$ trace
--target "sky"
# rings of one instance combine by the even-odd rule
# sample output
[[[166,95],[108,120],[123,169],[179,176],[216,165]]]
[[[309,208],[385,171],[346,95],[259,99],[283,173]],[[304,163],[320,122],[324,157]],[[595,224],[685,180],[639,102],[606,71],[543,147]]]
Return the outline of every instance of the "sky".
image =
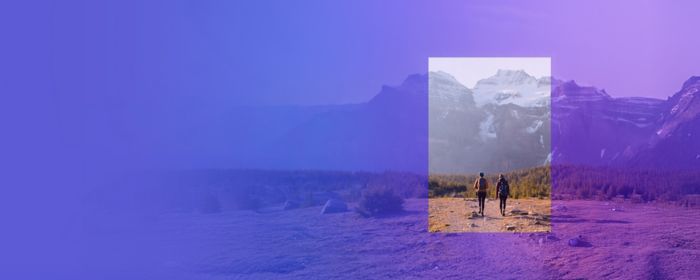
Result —
[[[443,71],[450,74],[462,84],[472,89],[479,80],[490,77],[496,74],[498,70],[522,70],[536,78],[551,76],[551,58],[521,57],[488,57],[477,58],[469,57],[431,57],[429,60],[429,71]]]
[[[64,70],[79,66],[86,72],[81,80],[103,81],[120,88],[133,87],[137,90],[148,87],[149,95],[166,94],[174,107],[195,104],[210,111],[234,106],[281,105],[315,105],[365,102],[378,93],[383,85],[398,85],[410,74],[428,72],[428,57],[552,57],[552,76],[602,88],[614,96],[643,96],[664,98],[675,93],[690,76],[700,74],[699,36],[695,36],[694,11],[700,9],[700,1],[575,1],[336,1],[306,1],[302,4],[284,1],[116,1],[112,3],[80,2],[33,6],[27,9],[38,18],[13,21],[14,16],[8,13],[4,20],[7,26],[25,26],[30,32],[11,31],[36,46],[49,45],[53,48],[50,54],[58,77],[76,73]],[[134,79],[129,84],[119,84],[126,76]],[[40,59],[43,54],[35,53],[29,60]],[[60,84],[72,86],[67,80]]]
[[[533,56],[552,57],[552,73],[556,77],[603,88],[613,96],[643,96],[664,98],[676,92],[685,80],[700,73],[700,55],[695,48],[700,42],[693,19],[700,3],[689,1],[626,1],[397,1],[339,2],[310,1],[303,4],[272,1],[265,5],[250,1],[172,3],[152,12],[150,17],[140,18],[139,29],[163,29],[162,38],[143,38],[148,42],[161,42],[164,51],[158,54],[172,65],[161,74],[173,80],[178,89],[207,93],[204,101],[219,104],[330,104],[364,102],[376,94],[384,84],[397,85],[410,74],[427,72],[428,58],[442,56]]]

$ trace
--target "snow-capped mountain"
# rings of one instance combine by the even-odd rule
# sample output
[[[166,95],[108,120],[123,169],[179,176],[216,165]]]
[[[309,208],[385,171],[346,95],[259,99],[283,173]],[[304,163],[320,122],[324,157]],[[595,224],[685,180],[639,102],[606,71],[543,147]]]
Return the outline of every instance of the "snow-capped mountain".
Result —
[[[487,104],[495,104],[499,105],[512,104],[523,107],[548,106],[550,99],[551,84],[549,76],[538,79],[528,74],[522,70],[498,70],[494,76],[478,81],[473,90],[476,102],[479,106],[483,106]]]
[[[554,162],[594,165],[628,166],[665,169],[670,168],[700,168],[700,77],[693,77],[684,83],[680,91],[667,100],[634,97],[620,98],[612,98],[603,91],[592,87],[581,87],[572,82],[568,82],[553,90],[552,112],[553,116],[553,132]]]
[[[663,107],[663,100],[644,98],[613,98],[603,90],[587,86],[580,86],[573,81],[567,81],[552,90],[552,119],[553,161],[560,163],[587,164],[597,165],[623,162],[635,153],[639,146],[647,142],[649,136],[654,130],[654,124],[659,121],[661,111]]]
[[[604,90],[589,86],[582,86],[573,81],[562,81],[554,79],[536,79],[521,71],[502,70],[492,77],[479,81],[471,92],[463,86],[461,93],[445,92],[445,88],[457,88],[456,81],[445,77],[446,73],[431,72],[430,97],[430,168],[432,172],[487,170],[498,170],[529,167],[544,163],[651,167],[656,168],[687,168],[700,167],[700,77],[693,77],[686,81],[680,91],[667,100],[637,97],[614,98]],[[456,102],[444,104],[448,96],[461,96],[466,99],[474,98],[476,106],[463,106]],[[546,100],[544,90],[551,85],[551,105]],[[507,95],[516,91],[520,93]]]
[[[496,75],[478,82],[473,90],[468,89],[449,74],[444,72],[430,72],[429,95],[429,131],[430,171],[440,173],[463,172],[496,172],[538,166],[546,163],[549,158],[550,142],[549,79],[538,80],[523,71],[500,70]]]
[[[667,112],[664,112],[663,123],[657,132],[657,135],[661,138],[669,137],[679,126],[685,122],[696,119],[700,113],[700,77],[694,76],[685,82],[681,90],[671,98],[669,100],[669,108]]]
[[[700,77],[693,77],[686,82],[680,91],[667,100],[634,97],[616,98],[597,88],[551,79],[551,103],[519,103],[516,96],[509,102],[493,100],[479,104],[476,91],[461,84],[452,76],[443,72],[432,72],[428,74],[410,76],[399,86],[384,86],[374,98],[364,103],[343,105],[281,108],[277,107],[249,108],[236,115],[241,125],[231,127],[242,135],[255,134],[251,139],[262,139],[259,133],[265,133],[267,141],[253,143],[236,151],[242,161],[257,162],[257,167],[358,170],[405,170],[422,172],[428,163],[432,172],[491,172],[536,166],[549,162],[556,164],[610,165],[661,168],[700,168]],[[531,89],[545,86],[533,86],[533,79],[513,71],[501,74],[514,84],[525,85]],[[538,84],[547,84],[542,79],[536,80]],[[252,151],[265,151],[258,155]]]
[[[664,104],[664,109],[661,115],[660,120],[654,128],[655,132],[650,137],[649,141],[639,149],[639,152],[633,155],[630,160],[630,164],[637,166],[660,168],[670,168],[695,169],[700,168],[700,77],[695,76],[686,81],[680,91],[667,100]]]
[[[471,108],[476,105],[473,92],[465,86],[460,83],[451,75],[442,71],[435,72],[430,72],[429,77],[430,94],[429,99],[431,104],[438,104],[442,107],[445,108],[449,107],[457,110]]]

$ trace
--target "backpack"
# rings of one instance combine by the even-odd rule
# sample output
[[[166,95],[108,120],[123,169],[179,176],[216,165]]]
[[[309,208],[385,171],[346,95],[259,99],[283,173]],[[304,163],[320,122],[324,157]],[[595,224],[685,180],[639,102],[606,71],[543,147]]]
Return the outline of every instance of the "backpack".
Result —
[[[486,179],[482,177],[483,178],[479,178],[478,185],[478,191],[481,192],[486,191],[487,185],[487,181]]]
[[[498,184],[498,188],[499,196],[507,196],[509,195],[508,190],[508,182],[505,180],[501,180]]]

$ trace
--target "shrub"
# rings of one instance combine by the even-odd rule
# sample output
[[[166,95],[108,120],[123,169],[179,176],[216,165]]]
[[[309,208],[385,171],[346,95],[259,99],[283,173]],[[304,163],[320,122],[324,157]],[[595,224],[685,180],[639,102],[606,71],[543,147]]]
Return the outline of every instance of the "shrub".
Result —
[[[363,191],[357,208],[357,212],[366,217],[375,216],[399,212],[403,211],[403,207],[404,199],[396,194],[392,189],[385,187],[370,187]]]

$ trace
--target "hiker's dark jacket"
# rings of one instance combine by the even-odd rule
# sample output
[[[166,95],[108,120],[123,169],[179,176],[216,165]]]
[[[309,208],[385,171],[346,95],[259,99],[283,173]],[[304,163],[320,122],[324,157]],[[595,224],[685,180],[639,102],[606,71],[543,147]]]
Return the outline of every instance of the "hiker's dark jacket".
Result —
[[[498,196],[507,197],[509,194],[510,193],[508,181],[503,178],[504,179],[499,179],[496,189],[496,195]]]

